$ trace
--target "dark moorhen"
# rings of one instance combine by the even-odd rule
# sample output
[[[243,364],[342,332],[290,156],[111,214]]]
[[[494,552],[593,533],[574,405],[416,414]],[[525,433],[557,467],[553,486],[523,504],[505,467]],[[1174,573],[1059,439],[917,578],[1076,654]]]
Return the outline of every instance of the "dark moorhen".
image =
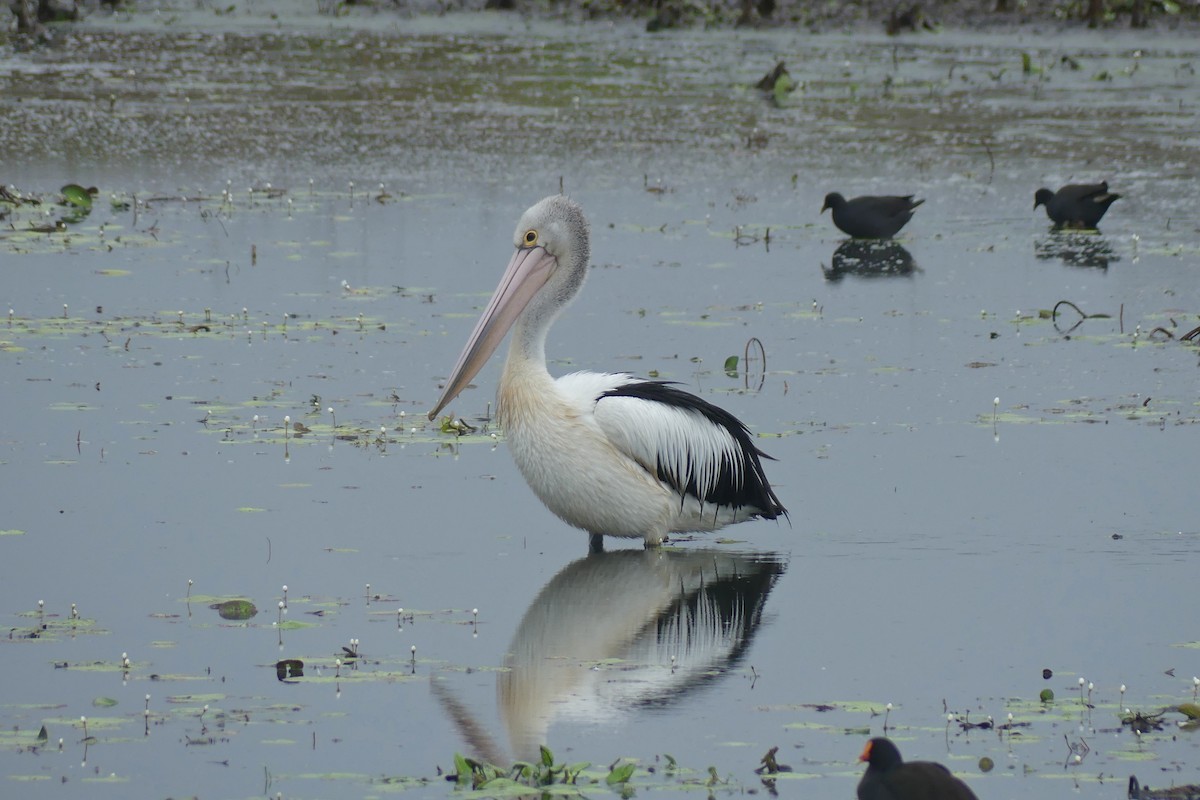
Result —
[[[912,218],[914,210],[925,200],[914,200],[912,196],[862,196],[847,200],[841,194],[834,192],[826,195],[821,212],[831,208],[834,224],[841,230],[854,238],[891,238]]]
[[[1059,227],[1094,229],[1111,205],[1121,195],[1109,192],[1106,181],[1094,184],[1072,184],[1064,186],[1055,193],[1046,188],[1037,189],[1034,210],[1040,205],[1044,205],[1048,217]]]
[[[858,800],[977,800],[976,796],[964,782],[957,778],[943,765],[933,762],[920,761],[904,762],[896,746],[889,739],[878,737],[869,740],[858,760],[867,762],[868,766],[857,788]]]

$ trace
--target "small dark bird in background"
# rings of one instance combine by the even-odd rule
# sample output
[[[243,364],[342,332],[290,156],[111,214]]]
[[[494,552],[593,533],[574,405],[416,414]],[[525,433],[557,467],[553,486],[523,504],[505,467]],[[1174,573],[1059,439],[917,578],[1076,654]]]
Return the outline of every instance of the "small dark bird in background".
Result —
[[[1173,785],[1167,788],[1153,789],[1147,786],[1141,786],[1136,776],[1130,775],[1127,796],[1128,800],[1191,800],[1200,797],[1200,785],[1196,784],[1178,785]]]
[[[906,8],[899,3],[891,10],[889,18],[885,24],[886,33],[891,37],[907,30],[918,33],[922,29],[931,31],[936,30],[936,24],[927,17],[918,3]]]
[[[868,766],[857,787],[857,797],[861,800],[978,800],[976,796],[964,782],[956,777],[943,765],[933,762],[920,761],[904,762],[896,746],[889,739],[878,737],[869,740],[858,760],[867,762]]]
[[[1043,187],[1036,191],[1034,209],[1043,204],[1048,217],[1059,227],[1094,229],[1114,201],[1119,199],[1120,195],[1108,191],[1107,182],[1102,182],[1094,184],[1072,184],[1064,186],[1055,193]]]
[[[923,199],[914,200],[912,196],[862,196],[847,200],[841,194],[834,192],[826,195],[821,212],[831,208],[834,224],[841,230],[854,238],[891,238],[912,218],[915,209],[923,203]]]
[[[777,82],[782,78],[787,78],[790,82],[790,76],[783,60],[779,60],[773,68],[760,79],[754,86],[758,89],[767,92],[774,92]]]

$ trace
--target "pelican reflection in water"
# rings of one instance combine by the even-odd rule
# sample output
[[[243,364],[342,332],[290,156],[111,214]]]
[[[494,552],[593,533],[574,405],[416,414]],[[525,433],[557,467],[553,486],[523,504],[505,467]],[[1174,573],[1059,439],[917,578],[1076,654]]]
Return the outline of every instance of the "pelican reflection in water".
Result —
[[[747,427],[732,414],[666,382],[639,379],[626,374],[578,372],[553,379],[546,368],[545,344],[551,324],[582,289],[590,258],[590,228],[579,205],[558,194],[544,199],[523,213],[514,234],[515,253],[429,415],[431,420],[469,384],[512,327],[514,332],[497,393],[497,416],[516,464],[531,488],[548,508],[566,522],[590,533],[593,550],[602,548],[603,535],[642,539],[647,547],[660,544],[670,532],[705,531],[758,517],[774,519],[787,513],[767,481],[760,458],[770,458],[758,450]]]
[[[610,722],[636,713],[638,709],[679,702],[701,688],[719,680],[740,662],[760,625],[768,595],[787,564],[776,555],[706,551],[625,550],[595,554],[568,564],[547,583],[527,610],[512,639],[503,672],[497,674],[497,702],[513,753],[520,759],[536,759],[540,745],[545,744],[552,721]],[[435,681],[435,691],[474,750],[497,763],[497,748],[443,684]]]

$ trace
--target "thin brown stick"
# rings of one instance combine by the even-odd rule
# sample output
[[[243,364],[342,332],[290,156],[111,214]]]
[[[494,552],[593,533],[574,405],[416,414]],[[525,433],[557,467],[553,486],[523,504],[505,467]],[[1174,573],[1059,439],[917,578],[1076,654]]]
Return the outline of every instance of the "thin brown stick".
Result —
[[[1089,315],[1083,312],[1079,307],[1069,300],[1061,300],[1057,302],[1052,311],[1052,322],[1056,321],[1059,307],[1064,305],[1068,306],[1077,312],[1082,319],[1087,319]]]
[[[757,345],[758,353],[761,358],[762,366],[758,384],[754,391],[760,391],[765,383],[766,365],[766,359],[765,348],[760,340],[756,337],[751,337],[745,345],[743,363],[748,366],[744,371],[744,386],[749,391],[750,375],[749,365],[750,361],[750,352],[752,345]]]

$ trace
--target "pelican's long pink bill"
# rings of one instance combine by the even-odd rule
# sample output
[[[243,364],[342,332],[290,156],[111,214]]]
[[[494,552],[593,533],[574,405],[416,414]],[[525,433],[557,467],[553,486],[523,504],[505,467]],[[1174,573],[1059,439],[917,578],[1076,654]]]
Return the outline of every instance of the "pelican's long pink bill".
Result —
[[[496,289],[473,331],[446,383],[437,404],[428,416],[431,420],[466,387],[494,352],[525,307],[554,272],[558,261],[542,247],[538,246],[529,248],[521,247],[514,253]]]

